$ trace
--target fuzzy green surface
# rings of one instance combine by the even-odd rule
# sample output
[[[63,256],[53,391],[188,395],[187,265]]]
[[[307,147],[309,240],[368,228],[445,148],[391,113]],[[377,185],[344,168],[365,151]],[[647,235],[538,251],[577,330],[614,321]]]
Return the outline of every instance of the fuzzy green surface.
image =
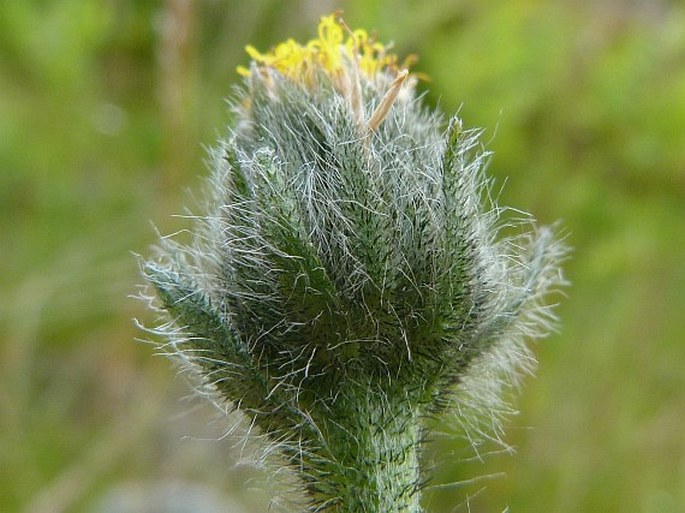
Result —
[[[558,264],[565,251],[548,230],[509,238],[499,236],[501,207],[488,203],[483,150],[479,147],[477,131],[465,131],[456,117],[446,126],[409,93],[395,103],[381,127],[373,134],[356,123],[348,101],[320,76],[317,90],[308,90],[274,73],[267,81],[255,73],[237,99],[238,121],[213,153],[208,211],[196,225],[195,243],[185,246],[165,242],[159,263],[147,262],[144,270],[174,322],[167,335],[183,365],[194,365],[202,381],[217,391],[217,402],[228,402],[247,414],[301,474],[313,511],[380,512],[419,511],[419,493],[422,481],[418,455],[425,417],[459,406],[459,388],[469,387],[469,409],[462,408],[458,415],[464,427],[492,415],[493,388],[504,387],[530,362],[524,339],[544,335],[553,317],[544,296],[564,283]],[[385,92],[382,85],[362,87],[365,110],[372,113]],[[495,384],[468,380],[475,363],[479,379],[488,366],[495,369],[486,375]]]
[[[207,169],[199,163],[228,121],[222,102],[237,78],[234,67],[245,62],[244,43],[264,49],[290,35],[306,41],[322,12],[309,1],[195,2],[187,16],[170,14],[173,2],[68,0],[56,2],[5,2],[0,19],[0,296],[0,511],[101,513],[105,497],[128,497],[132,488],[148,491],[147,504],[153,504],[160,481],[181,492],[189,482],[203,491],[190,511],[267,511],[273,490],[260,470],[241,463],[242,447],[224,437],[227,422],[199,403],[181,400],[189,391],[172,366],[150,346],[130,342],[141,334],[130,317],[151,325],[154,319],[141,303],[127,298],[141,281],[131,250],[144,255],[157,237],[148,220],[168,234],[192,224],[169,213],[181,213]],[[500,202],[533,212],[543,225],[561,219],[575,253],[565,266],[573,285],[559,308],[560,331],[536,347],[537,378],[527,380],[517,403],[520,413],[499,437],[516,447],[516,454],[491,454],[492,444],[480,446],[482,459],[472,459],[468,445],[455,438],[434,440],[423,451],[427,464],[437,463],[436,486],[425,491],[423,505],[430,512],[542,512],[678,513],[685,510],[685,386],[682,363],[685,359],[684,188],[685,77],[679,60],[685,49],[685,10],[677,2],[392,2],[352,0],[338,3],[350,25],[374,28],[403,55],[416,51],[421,59],[417,68],[432,77],[426,101],[464,118],[466,126],[486,127],[482,140],[493,153],[489,170],[496,178],[493,192]],[[235,501],[216,509],[209,497],[233,497]],[[174,39],[166,42],[159,31],[172,22]],[[170,48],[178,48],[183,58],[167,59]]]

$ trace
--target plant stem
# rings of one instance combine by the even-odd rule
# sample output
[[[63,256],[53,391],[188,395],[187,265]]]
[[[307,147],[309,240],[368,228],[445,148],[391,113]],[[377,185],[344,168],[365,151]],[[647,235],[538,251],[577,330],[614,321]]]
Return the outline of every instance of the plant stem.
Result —
[[[422,511],[420,504],[419,444],[421,437],[419,419],[406,396],[381,389],[375,380],[370,379],[364,384],[357,383],[338,396],[328,411],[328,416],[322,423],[322,435],[326,442],[325,447],[302,457],[305,467],[305,486],[315,505],[310,511],[324,510],[337,513],[418,513]]]

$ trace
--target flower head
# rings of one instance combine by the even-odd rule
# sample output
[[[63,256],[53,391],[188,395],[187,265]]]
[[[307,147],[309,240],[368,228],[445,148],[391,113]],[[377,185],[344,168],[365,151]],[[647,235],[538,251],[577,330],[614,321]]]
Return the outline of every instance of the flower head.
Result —
[[[414,97],[411,78],[388,48],[362,30],[351,31],[335,14],[321,19],[317,38],[303,45],[290,39],[264,54],[248,46],[252,61],[236,101],[237,121],[212,154],[211,193],[205,215],[199,218],[194,243],[186,247],[164,240],[161,259],[145,263],[145,274],[172,320],[160,331],[170,338],[169,349],[187,366],[196,371],[221,399],[244,411],[301,476],[310,512],[421,513],[420,449],[429,417],[453,410],[470,436],[485,429],[476,419],[497,420],[501,388],[516,381],[517,371],[528,369],[532,360],[525,341],[544,336],[554,315],[544,300],[548,292],[564,282],[558,264],[565,250],[545,227],[506,238],[499,233],[503,208],[490,203],[479,130],[464,129],[456,116],[448,123]]]

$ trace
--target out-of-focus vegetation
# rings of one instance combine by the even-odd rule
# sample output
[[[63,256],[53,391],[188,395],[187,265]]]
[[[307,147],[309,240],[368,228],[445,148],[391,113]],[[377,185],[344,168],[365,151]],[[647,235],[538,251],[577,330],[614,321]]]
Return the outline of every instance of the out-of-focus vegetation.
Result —
[[[193,511],[266,511],[269,499],[260,470],[242,463],[243,447],[232,439],[216,440],[231,425],[199,401],[180,401],[189,391],[170,364],[133,339],[142,335],[130,318],[152,321],[143,304],[130,298],[140,281],[133,252],[145,253],[156,237],[150,220],[165,234],[187,227],[187,221],[168,214],[180,213],[205,174],[203,145],[211,145],[230,120],[223,101],[238,78],[233,68],[246,60],[242,47],[249,42],[262,49],[289,36],[308,40],[320,15],[342,7],[350,25],[377,29],[383,40],[394,40],[399,54],[418,53],[420,71],[431,77],[426,100],[449,113],[458,110],[467,126],[484,126],[494,154],[490,170],[504,186],[499,201],[533,212],[545,224],[561,218],[575,253],[566,267],[573,284],[560,308],[561,331],[538,346],[539,375],[527,381],[505,438],[517,454],[495,453],[474,459],[464,443],[440,439],[431,444],[426,458],[438,462],[436,484],[427,495],[428,511],[517,512],[583,512],[670,513],[685,511],[685,98],[685,9],[680,2],[661,0],[551,1],[290,1],[20,0],[2,3],[0,23],[0,511],[29,513],[143,511],[134,500],[168,501],[167,511],[179,511],[184,500],[195,504]]]

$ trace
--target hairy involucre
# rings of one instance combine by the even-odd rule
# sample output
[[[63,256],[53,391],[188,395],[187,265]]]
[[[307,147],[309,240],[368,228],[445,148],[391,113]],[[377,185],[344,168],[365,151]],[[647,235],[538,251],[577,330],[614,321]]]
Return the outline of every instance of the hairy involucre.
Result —
[[[554,317],[544,298],[564,281],[558,265],[565,252],[550,229],[531,226],[530,232],[510,237],[499,236],[504,210],[492,202],[484,169],[487,154],[481,147],[478,130],[464,130],[456,117],[446,124],[438,114],[428,111],[410,90],[398,99],[376,130],[364,130],[350,111],[350,100],[330,86],[314,91],[272,72],[268,78],[253,73],[234,103],[238,121],[212,152],[208,209],[198,221],[193,244],[185,247],[164,239],[158,258],[144,263],[144,272],[172,321],[164,332],[170,340],[170,353],[196,372],[219,400],[239,408],[272,440],[302,479],[309,511],[372,512],[421,511],[419,453],[426,418],[451,411],[470,436],[497,434],[503,393],[534,362],[525,341],[545,335]],[[363,112],[372,112],[381,102],[384,87],[365,83],[362,88]],[[376,81],[387,86],[393,77]]]

